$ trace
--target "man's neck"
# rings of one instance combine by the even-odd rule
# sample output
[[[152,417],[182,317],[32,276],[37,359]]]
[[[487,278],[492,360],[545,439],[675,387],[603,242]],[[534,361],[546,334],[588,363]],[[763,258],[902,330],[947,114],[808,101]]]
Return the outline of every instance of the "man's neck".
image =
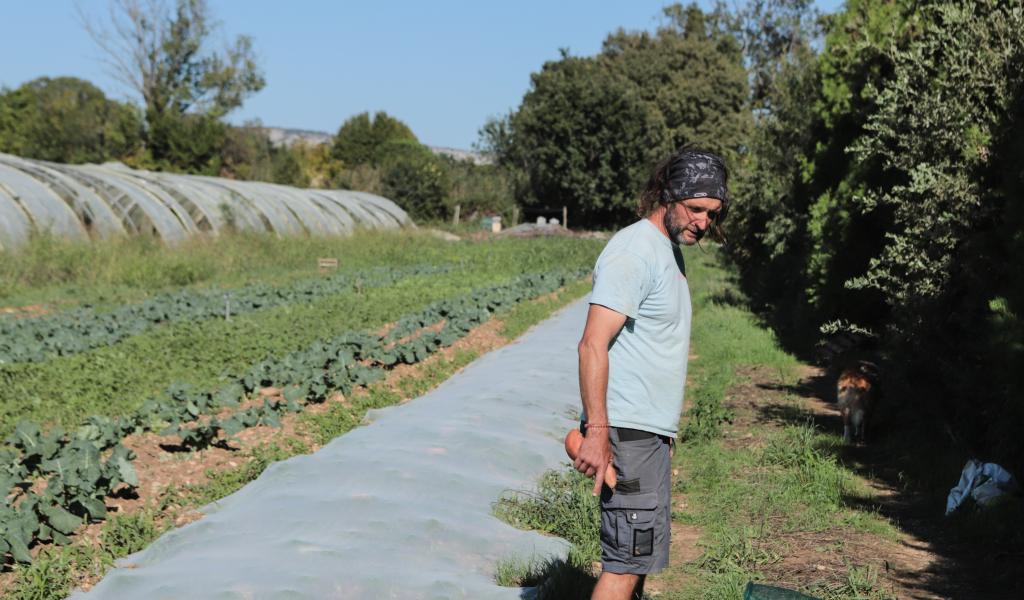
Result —
[[[665,238],[672,241],[664,224],[664,218],[666,209],[664,205],[659,205],[652,213],[645,218],[652,223]]]

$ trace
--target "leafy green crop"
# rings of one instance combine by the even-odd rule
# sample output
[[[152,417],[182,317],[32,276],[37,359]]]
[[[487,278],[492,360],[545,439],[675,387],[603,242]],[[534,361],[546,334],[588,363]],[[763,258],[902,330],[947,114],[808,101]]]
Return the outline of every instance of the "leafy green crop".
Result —
[[[376,267],[352,273],[301,281],[286,287],[276,288],[263,284],[253,285],[234,290],[184,290],[157,296],[138,304],[125,306],[111,312],[100,313],[86,306],[53,315],[28,319],[0,318],[0,363],[39,362],[55,356],[65,356],[113,344],[156,325],[186,320],[197,321],[247,313],[262,309],[306,302],[346,292],[361,292],[367,288],[385,286],[407,277],[448,272],[452,266],[425,265],[398,269],[382,267]]]
[[[348,395],[355,386],[365,386],[384,377],[388,368],[400,363],[415,364],[440,349],[454,343],[499,310],[555,290],[584,275],[583,271],[525,275],[503,284],[480,289],[460,297],[435,302],[419,312],[401,318],[386,334],[379,336],[363,332],[347,332],[280,357],[269,356],[240,375],[228,376],[227,383],[215,391],[200,391],[185,383],[174,384],[160,397],[148,400],[132,414],[115,418],[90,416],[70,435],[58,427],[44,433],[36,423],[22,421],[5,441],[13,450],[0,450],[0,482],[10,491],[0,508],[0,553],[8,554],[17,562],[30,562],[29,546],[38,542],[68,543],[68,537],[84,520],[95,521],[106,517],[104,498],[118,487],[134,488],[138,483],[130,451],[119,443],[129,433],[152,431],[179,437],[182,447],[193,449],[224,443],[242,430],[259,425],[278,427],[283,413],[301,411],[306,403],[322,402],[334,389]],[[283,400],[264,399],[262,403],[222,416],[223,410],[237,406],[263,385],[283,389]],[[46,476],[46,490],[37,494],[28,490],[34,479]],[[105,462],[100,455],[110,449]]]

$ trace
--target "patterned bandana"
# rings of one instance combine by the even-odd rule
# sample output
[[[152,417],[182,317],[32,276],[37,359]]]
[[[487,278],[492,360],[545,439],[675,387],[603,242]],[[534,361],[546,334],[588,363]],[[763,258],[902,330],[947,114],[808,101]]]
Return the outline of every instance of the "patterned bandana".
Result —
[[[723,205],[728,203],[727,178],[724,162],[717,155],[701,152],[684,152],[673,161],[669,168],[668,181],[662,193],[661,200],[666,203],[693,198],[713,198],[721,200]]]

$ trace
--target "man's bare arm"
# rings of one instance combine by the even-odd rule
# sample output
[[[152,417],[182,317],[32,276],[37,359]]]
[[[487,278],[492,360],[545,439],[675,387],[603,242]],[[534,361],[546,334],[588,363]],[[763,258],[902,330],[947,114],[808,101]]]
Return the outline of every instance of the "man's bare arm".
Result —
[[[606,398],[609,368],[608,361],[608,350],[612,340],[625,324],[626,316],[603,306],[591,304],[583,336],[578,346],[580,387],[582,400],[589,424],[608,425]],[[574,464],[575,468],[588,476],[595,476],[594,496],[598,494],[604,481],[605,470],[612,458],[607,426],[589,428]]]

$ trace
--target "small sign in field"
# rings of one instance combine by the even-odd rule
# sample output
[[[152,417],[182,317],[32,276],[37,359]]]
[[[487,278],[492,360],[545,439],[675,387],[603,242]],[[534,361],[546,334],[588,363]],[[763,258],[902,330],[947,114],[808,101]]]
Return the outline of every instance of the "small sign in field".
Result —
[[[339,264],[338,258],[318,258],[318,267],[322,273],[329,269],[337,269]]]

